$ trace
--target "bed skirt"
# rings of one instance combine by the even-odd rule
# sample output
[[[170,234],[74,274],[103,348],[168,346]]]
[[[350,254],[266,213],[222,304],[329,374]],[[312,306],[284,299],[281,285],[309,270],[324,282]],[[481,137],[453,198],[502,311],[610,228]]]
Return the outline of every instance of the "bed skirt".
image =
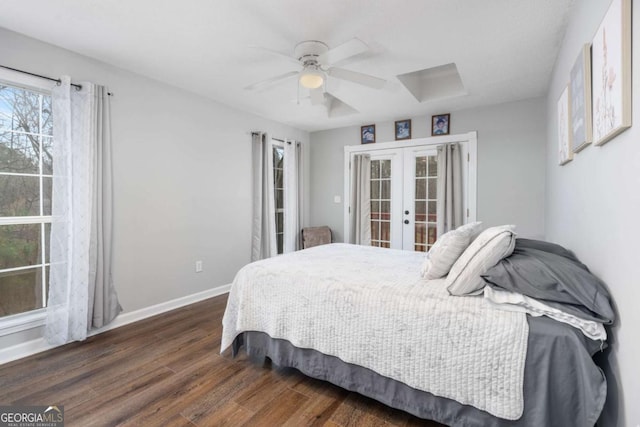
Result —
[[[232,352],[235,356],[243,347],[250,358],[268,358],[277,366],[295,368],[307,376],[327,381],[348,390],[353,391],[424,419],[432,420],[451,426],[538,426],[551,425],[574,426],[593,426],[601,413],[606,397],[606,381],[603,373],[593,361],[592,355],[600,349],[600,343],[588,339],[576,329],[543,317],[537,318],[528,317],[529,327],[528,349],[524,377],[524,413],[520,419],[512,421],[498,418],[476,408],[423,391],[412,388],[403,383],[380,375],[370,369],[344,362],[339,358],[321,353],[312,349],[296,348],[288,340],[274,339],[261,332],[244,332],[236,337],[232,345]]]

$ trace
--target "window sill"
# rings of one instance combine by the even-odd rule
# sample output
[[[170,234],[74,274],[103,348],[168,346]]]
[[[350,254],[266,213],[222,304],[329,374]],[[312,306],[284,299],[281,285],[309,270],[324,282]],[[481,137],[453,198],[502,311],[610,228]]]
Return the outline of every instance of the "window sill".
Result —
[[[22,313],[0,318],[0,336],[4,336],[27,330],[36,328],[45,325],[46,311],[44,308],[26,313]]]

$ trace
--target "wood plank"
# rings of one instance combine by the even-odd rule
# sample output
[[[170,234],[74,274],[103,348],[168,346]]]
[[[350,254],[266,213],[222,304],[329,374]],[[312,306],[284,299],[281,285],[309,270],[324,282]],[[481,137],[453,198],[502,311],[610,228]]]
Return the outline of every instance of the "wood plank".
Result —
[[[271,404],[265,405],[254,415],[241,425],[248,426],[280,426],[287,422],[291,414],[296,412],[300,406],[304,405],[309,399],[308,397],[291,389],[287,388],[272,398]]]
[[[216,426],[224,427],[222,426],[234,427],[246,423],[254,414],[245,408],[232,401],[228,401],[223,406],[208,409],[198,413],[194,418],[189,418],[194,425],[203,427]]]
[[[273,375],[271,371],[257,367],[245,361],[243,368],[237,375],[222,383],[209,393],[196,400],[180,413],[197,424],[201,424],[203,420],[210,419],[212,414],[232,401],[237,404],[235,401],[237,397],[248,389],[255,388],[261,378],[266,376]],[[255,413],[256,409],[243,407],[249,413]],[[269,390],[265,393],[271,395]]]

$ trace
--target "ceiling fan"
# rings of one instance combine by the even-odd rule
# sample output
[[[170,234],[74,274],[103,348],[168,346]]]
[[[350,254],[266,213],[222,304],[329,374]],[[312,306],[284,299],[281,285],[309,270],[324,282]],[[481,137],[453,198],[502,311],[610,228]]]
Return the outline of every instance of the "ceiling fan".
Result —
[[[337,98],[326,90],[326,82],[328,77],[339,79],[376,89],[381,89],[386,84],[386,80],[366,74],[332,66],[335,64],[362,53],[368,51],[368,46],[358,38],[354,38],[334,48],[330,49],[326,43],[314,40],[302,41],[295,46],[293,57],[280,52],[262,48],[261,49],[295,64],[301,69],[285,73],[247,86],[245,90],[259,90],[282,82],[297,75],[299,85],[310,90],[310,97],[312,105],[325,105],[330,116],[334,106],[347,106],[342,111],[348,110],[357,111]]]

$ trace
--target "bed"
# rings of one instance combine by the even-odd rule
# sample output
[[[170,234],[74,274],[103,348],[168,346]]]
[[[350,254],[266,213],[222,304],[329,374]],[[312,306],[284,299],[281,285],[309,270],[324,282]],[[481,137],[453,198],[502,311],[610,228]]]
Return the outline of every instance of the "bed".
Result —
[[[269,358],[275,365],[296,368],[306,375],[331,382],[422,418],[453,426],[595,425],[606,398],[606,379],[591,357],[605,346],[605,341],[590,339],[577,327],[544,316],[534,317],[519,310],[501,310],[481,296],[451,296],[445,279],[426,280],[419,271],[425,254],[344,244],[330,244],[249,264],[239,271],[233,283],[223,321],[222,352],[230,350],[234,356],[243,349],[252,357]],[[498,282],[499,271],[489,271],[484,280]]]

